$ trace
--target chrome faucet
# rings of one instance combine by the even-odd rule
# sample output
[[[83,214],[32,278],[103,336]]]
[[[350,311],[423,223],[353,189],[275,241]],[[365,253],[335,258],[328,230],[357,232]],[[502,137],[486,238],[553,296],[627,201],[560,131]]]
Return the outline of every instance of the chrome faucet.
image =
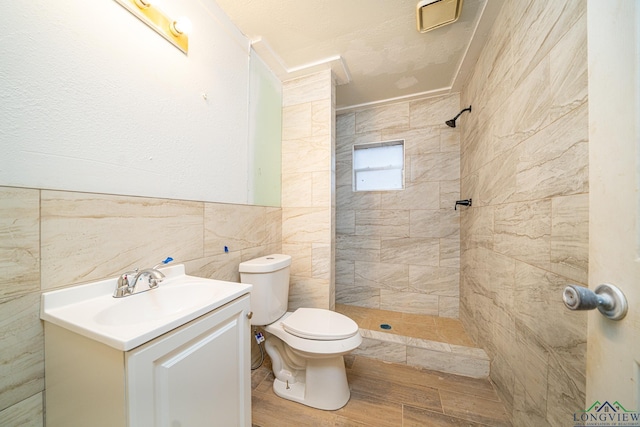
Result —
[[[171,262],[173,259],[169,257],[152,268],[144,269],[140,272],[138,268],[134,270],[123,273],[118,279],[117,286],[113,295],[114,298],[119,298],[132,295],[154,289],[164,280],[165,275],[156,268]],[[146,287],[138,287],[138,283],[140,279],[145,277],[148,279],[143,281],[146,285]]]

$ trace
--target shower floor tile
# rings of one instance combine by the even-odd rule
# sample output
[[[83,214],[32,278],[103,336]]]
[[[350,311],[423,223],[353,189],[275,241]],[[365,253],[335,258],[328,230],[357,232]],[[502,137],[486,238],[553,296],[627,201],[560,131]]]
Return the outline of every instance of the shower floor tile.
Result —
[[[364,329],[426,340],[439,342],[462,346],[475,347],[473,340],[468,336],[459,320],[434,316],[404,313],[340,304],[336,304],[335,310],[353,319],[361,329]],[[379,326],[383,324],[391,325],[391,329],[384,329]]]

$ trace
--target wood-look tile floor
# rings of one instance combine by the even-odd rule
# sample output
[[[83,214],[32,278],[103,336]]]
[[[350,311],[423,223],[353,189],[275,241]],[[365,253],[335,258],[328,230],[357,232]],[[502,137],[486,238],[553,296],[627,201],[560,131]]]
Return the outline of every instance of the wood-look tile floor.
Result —
[[[347,355],[345,359],[349,384],[351,389],[351,400],[342,408],[335,411],[323,411],[283,399],[275,395],[272,388],[273,376],[268,358],[263,366],[252,372],[252,422],[254,427],[321,426],[361,427],[366,426],[380,427],[449,426],[510,426],[509,416],[489,380],[475,379],[421,369],[399,364],[388,363],[360,356]]]

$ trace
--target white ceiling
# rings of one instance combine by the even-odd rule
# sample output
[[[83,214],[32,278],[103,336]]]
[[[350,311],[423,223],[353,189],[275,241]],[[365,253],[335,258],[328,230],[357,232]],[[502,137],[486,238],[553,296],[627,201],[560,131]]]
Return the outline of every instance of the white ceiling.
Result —
[[[219,5],[242,32],[251,40],[256,51],[282,80],[288,79],[320,69],[332,68],[337,77],[337,108],[344,110],[357,105],[372,105],[398,99],[457,92],[475,62],[491,26],[502,4],[502,0],[465,0],[461,15],[457,22],[426,33],[416,31],[416,0],[216,0]]]

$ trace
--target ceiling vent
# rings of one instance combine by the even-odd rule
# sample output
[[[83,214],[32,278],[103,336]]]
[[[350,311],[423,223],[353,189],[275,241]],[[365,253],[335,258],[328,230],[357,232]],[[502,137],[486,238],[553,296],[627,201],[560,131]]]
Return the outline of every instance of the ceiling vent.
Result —
[[[462,8],[463,0],[421,0],[417,5],[417,30],[422,33],[453,23],[459,18]]]

